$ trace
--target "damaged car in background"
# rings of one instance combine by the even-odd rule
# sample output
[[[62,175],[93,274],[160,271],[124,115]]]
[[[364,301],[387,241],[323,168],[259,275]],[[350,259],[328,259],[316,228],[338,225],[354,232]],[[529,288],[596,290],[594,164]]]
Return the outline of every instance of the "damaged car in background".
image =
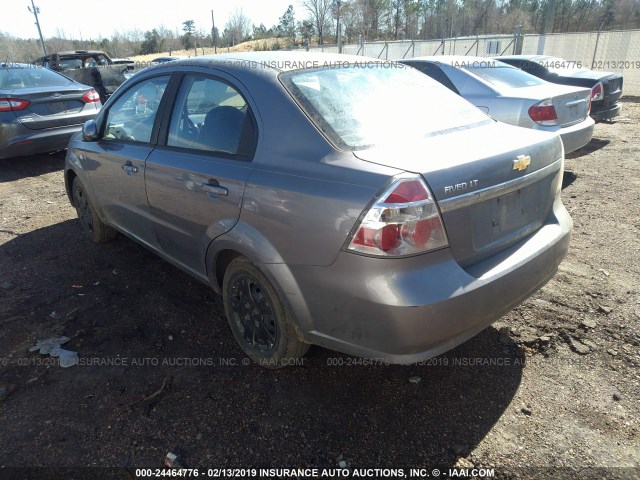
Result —
[[[38,59],[34,62],[35,65],[42,66],[61,73],[78,82],[92,86],[100,96],[101,102],[105,103],[111,94],[123,83],[135,73],[136,65],[130,59],[124,63],[115,63],[105,52],[90,50],[77,50],[54,53]]]
[[[205,283],[222,296],[229,327],[245,354],[263,367],[280,367],[305,354],[311,344],[392,363],[413,363],[440,354],[474,336],[538,290],[555,274],[569,247],[573,223],[560,198],[565,156],[559,135],[495,122],[467,101],[416,70],[397,64],[356,56],[286,52],[256,52],[178,60],[147,68],[115,93],[95,120],[89,122],[70,142],[65,165],[65,183],[87,238],[100,243],[124,234]]]

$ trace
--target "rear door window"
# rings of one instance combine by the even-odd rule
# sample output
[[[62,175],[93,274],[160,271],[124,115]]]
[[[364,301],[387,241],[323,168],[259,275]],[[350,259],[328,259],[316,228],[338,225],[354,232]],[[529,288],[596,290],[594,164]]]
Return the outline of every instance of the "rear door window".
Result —
[[[219,79],[197,75],[186,75],[183,80],[174,105],[168,132],[167,146],[187,148],[235,155],[252,156],[255,144],[255,128],[249,107],[244,98],[235,88]]]

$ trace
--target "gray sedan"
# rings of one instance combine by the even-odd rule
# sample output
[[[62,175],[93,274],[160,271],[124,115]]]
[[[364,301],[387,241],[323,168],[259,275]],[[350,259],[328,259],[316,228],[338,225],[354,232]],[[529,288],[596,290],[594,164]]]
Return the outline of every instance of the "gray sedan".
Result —
[[[71,136],[80,130],[84,122],[95,117],[101,107],[99,96],[92,87],[78,83],[58,73],[42,68],[24,64],[0,64],[0,159],[18,156],[65,149]]]
[[[548,131],[558,131],[563,141],[565,153],[570,153],[588,144],[592,137],[595,122],[589,116],[591,105],[591,89],[555,84],[543,80],[500,61],[488,58],[459,56],[438,56],[436,57],[420,57],[401,61],[430,76],[460,95],[497,120],[514,125]]]
[[[120,231],[221,293],[230,328],[246,355],[266,367],[280,367],[305,354],[310,343],[387,362],[412,363],[437,355],[474,336],[538,289],[554,275],[569,246],[572,222],[562,203],[563,151],[559,135],[509,126],[489,118],[471,104],[415,70],[398,64],[351,56],[286,52],[256,52],[175,61],[149,68],[127,81],[109,100],[100,115],[70,141],[64,172],[68,194],[87,236],[97,243],[115,238]]]

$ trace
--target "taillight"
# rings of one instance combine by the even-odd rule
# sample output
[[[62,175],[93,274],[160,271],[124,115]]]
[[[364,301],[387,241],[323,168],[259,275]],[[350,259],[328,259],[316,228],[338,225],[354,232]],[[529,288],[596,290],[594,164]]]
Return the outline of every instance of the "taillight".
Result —
[[[602,100],[603,98],[603,84],[599,81],[593,88],[592,86],[591,95],[591,101],[595,101]]]
[[[551,99],[547,99],[534,105],[529,108],[528,113],[531,119],[538,124],[547,126],[552,125],[557,125],[557,116],[556,111]]]
[[[92,103],[99,102],[100,100],[99,94],[94,90],[93,89],[81,96],[81,98],[87,103]]]
[[[0,98],[0,112],[16,111],[23,110],[28,107],[31,101],[12,98]]]
[[[419,176],[407,174],[397,177],[393,183],[372,205],[352,233],[348,250],[379,256],[398,256],[422,253],[447,246],[448,242],[442,221],[434,199],[426,184]]]

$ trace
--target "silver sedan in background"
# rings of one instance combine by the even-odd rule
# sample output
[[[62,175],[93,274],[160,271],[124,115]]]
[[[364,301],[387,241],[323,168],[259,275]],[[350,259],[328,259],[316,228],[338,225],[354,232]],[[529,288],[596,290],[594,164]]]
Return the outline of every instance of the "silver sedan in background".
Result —
[[[592,137],[595,121],[589,117],[591,102],[591,90],[586,88],[554,84],[541,79],[497,60],[488,58],[459,56],[432,56],[402,60],[402,63],[409,65],[428,75],[460,95],[497,120],[513,125],[547,131],[559,132],[567,154],[588,144]]]
[[[101,107],[99,95],[92,87],[78,83],[56,72],[43,68],[30,65],[13,63],[0,64],[0,159],[65,149],[72,135],[81,130],[83,123],[97,115]]]
[[[400,363],[416,362],[444,352],[475,335],[532,294],[554,275],[568,248],[573,224],[561,201],[564,153],[558,135],[510,126],[491,119],[468,102],[412,68],[395,63],[354,56],[287,52],[257,52],[179,60],[148,68],[130,79],[109,99],[100,115],[70,141],[65,168],[67,191],[88,237],[100,243],[122,232],[221,293],[230,328],[246,355],[264,366],[279,367],[304,354],[311,343],[352,354]]]

